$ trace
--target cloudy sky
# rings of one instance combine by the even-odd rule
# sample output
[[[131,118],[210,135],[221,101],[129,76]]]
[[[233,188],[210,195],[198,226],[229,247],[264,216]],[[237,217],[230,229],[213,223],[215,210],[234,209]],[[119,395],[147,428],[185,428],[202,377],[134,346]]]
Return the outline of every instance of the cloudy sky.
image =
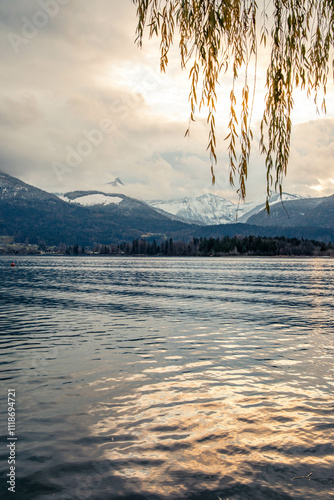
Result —
[[[97,189],[111,192],[116,190],[109,183],[119,177],[125,185],[119,189],[126,194],[142,199],[166,199],[196,196],[211,192],[236,201],[237,197],[227,181],[227,145],[224,141],[228,116],[228,82],[222,81],[217,118],[218,162],[216,169],[217,185],[211,188],[210,163],[206,150],[208,130],[205,125],[205,114],[199,116],[192,126],[189,138],[183,137],[188,125],[189,111],[188,96],[189,90],[188,73],[181,70],[177,46],[171,51],[169,68],[166,74],[159,73],[159,45],[157,40],[145,40],[141,51],[135,43],[136,9],[131,0],[0,0],[0,42],[1,50],[0,73],[1,88],[0,103],[0,170],[48,191],[62,193],[76,189]],[[296,93],[289,171],[283,191],[310,196],[321,196],[334,194],[334,88],[330,80],[328,91],[326,116],[317,116],[313,103],[305,101],[305,96]],[[248,201],[265,196],[265,170],[263,157],[258,154],[257,127],[262,114],[264,77],[260,59],[257,96],[253,123],[255,131],[248,184]]]

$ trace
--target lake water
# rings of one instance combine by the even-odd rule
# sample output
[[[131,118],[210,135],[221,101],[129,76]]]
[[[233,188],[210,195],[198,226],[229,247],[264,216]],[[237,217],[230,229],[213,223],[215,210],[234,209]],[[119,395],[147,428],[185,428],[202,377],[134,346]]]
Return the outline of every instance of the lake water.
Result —
[[[11,257],[0,257],[1,401],[1,498],[50,500],[91,499],[155,500],[334,499],[334,405],[333,394],[334,259],[224,258],[145,258],[41,257],[15,257],[16,267],[10,268]],[[7,389],[14,389],[16,396],[16,495],[7,491]]]

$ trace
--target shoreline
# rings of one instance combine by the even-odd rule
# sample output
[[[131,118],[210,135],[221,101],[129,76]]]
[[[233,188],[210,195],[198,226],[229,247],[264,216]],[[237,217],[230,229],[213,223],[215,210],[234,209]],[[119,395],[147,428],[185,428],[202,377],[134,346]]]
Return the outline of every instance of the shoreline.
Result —
[[[136,254],[132,255],[122,254],[96,254],[72,255],[52,253],[38,254],[0,254],[0,257],[8,257],[9,260],[14,258],[27,257],[40,257],[44,258],[49,257],[82,258],[136,258],[141,259],[145,258],[154,259],[160,259],[164,258],[169,259],[173,258],[177,259],[212,258],[216,259],[219,258],[281,258],[295,259],[306,258],[310,259],[319,258],[323,259],[326,258],[330,259],[334,258],[334,254],[330,255],[308,255],[304,254],[298,255],[275,255],[259,254],[255,255],[247,254],[235,254],[213,255],[156,255]]]

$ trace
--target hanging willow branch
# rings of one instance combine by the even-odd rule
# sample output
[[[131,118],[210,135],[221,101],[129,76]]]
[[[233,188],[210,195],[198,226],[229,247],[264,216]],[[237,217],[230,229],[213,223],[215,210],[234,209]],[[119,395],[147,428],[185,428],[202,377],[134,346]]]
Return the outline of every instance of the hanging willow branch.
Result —
[[[325,99],[331,52],[334,44],[334,0],[271,0],[260,8],[255,0],[132,0],[137,6],[137,41],[141,47],[144,31],[148,25],[150,36],[160,36],[160,65],[162,72],[166,71],[169,50],[174,39],[177,26],[182,69],[190,63],[190,123],[195,120],[196,108],[207,107],[207,121],[209,129],[208,146],[211,162],[212,179],[214,183],[214,166],[217,162],[215,120],[217,97],[216,88],[222,74],[232,71],[232,86],[230,94],[230,114],[228,124],[229,181],[231,185],[238,183],[237,191],[243,200],[246,195],[246,185],[252,138],[251,120],[256,83],[256,72],[250,90],[248,72],[249,65],[254,61],[256,71],[258,49],[258,42],[265,47],[270,39],[271,55],[267,73],[266,86],[267,90],[261,127],[260,150],[264,155],[267,174],[267,207],[272,186],[282,194],[282,183],[287,171],[290,150],[291,128],[291,113],[293,106],[293,90],[298,87],[306,90],[308,97],[312,95],[318,110],[319,94],[323,94],[321,109],[326,112]],[[244,80],[240,97],[241,114],[237,116],[236,82],[241,72]],[[202,79],[201,94],[198,98],[199,79]],[[330,62],[334,70],[334,59]]]

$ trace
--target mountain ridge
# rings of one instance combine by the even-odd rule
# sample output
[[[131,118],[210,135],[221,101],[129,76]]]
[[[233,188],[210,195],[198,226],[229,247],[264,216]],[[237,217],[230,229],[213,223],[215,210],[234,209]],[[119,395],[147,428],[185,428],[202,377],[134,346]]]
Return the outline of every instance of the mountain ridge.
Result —
[[[141,238],[144,234],[155,235],[159,237],[164,237],[165,233],[172,234],[189,226],[173,220],[160,214],[143,202],[124,196],[116,195],[122,200],[117,204],[106,206],[101,205],[83,206],[62,200],[59,196],[45,192],[7,174],[0,173],[0,235],[9,235],[22,242],[29,240],[31,244],[44,241],[50,244],[64,243],[69,244],[77,243],[88,245],[113,241],[128,241],[134,238]]]
[[[170,237],[185,241],[193,237],[207,238],[222,236],[246,235],[263,236],[283,236],[334,241],[334,196],[319,198],[299,198],[271,206],[271,213],[269,217],[263,210],[252,215],[245,224],[239,220],[231,223],[208,225],[193,224],[181,222],[176,215],[163,213],[144,202],[118,193],[105,193],[96,190],[88,191],[74,191],[59,195],[46,192],[11,176],[0,173],[0,236],[13,236],[17,242],[23,242],[27,240],[31,243],[45,242],[49,245],[68,244],[92,245],[98,243],[104,244],[124,242],[142,238],[163,240]]]

